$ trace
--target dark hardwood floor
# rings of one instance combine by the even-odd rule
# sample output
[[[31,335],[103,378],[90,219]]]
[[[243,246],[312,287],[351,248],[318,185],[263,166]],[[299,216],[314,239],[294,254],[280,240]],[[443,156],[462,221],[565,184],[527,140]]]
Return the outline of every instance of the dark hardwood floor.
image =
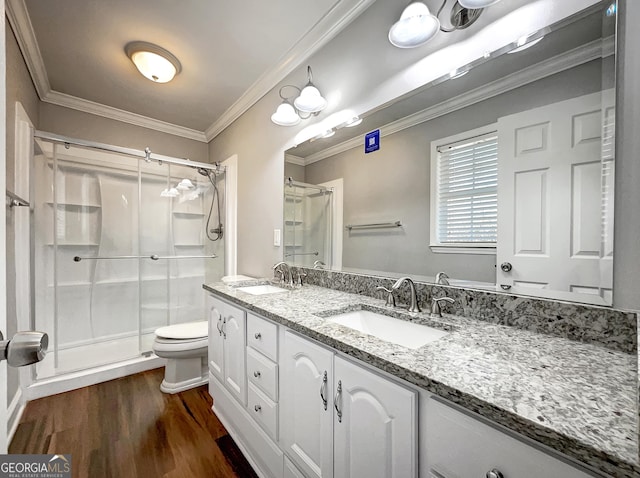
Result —
[[[73,477],[82,478],[136,478],[164,477],[168,478],[237,477],[246,478],[256,476],[229,435],[210,408],[212,401],[205,386],[173,395],[163,394],[159,388],[163,375],[163,369],[158,369],[34,401],[28,404],[9,448],[9,453],[24,454],[72,454]]]

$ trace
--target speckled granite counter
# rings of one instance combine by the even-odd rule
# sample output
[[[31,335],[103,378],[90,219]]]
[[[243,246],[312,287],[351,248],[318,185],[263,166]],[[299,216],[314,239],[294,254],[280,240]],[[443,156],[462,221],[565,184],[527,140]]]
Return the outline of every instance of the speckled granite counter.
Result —
[[[253,296],[221,282],[203,286],[220,297],[254,312],[456,403],[485,417],[562,452],[615,477],[640,477],[640,464],[638,459],[637,356],[593,345],[446,314],[441,323],[455,328],[449,335],[416,350],[389,343],[326,320],[327,312],[361,308],[377,308],[388,314],[381,300],[309,285],[283,293]],[[401,309],[393,309],[397,315],[418,322],[430,322],[426,314],[411,314]]]

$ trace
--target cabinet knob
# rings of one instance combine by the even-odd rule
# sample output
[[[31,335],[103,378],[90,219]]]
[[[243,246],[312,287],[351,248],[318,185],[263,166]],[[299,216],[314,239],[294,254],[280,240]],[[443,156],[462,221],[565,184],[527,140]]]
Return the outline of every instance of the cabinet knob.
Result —
[[[253,374],[255,378],[259,378],[261,376],[261,372],[259,371],[253,371],[255,372]]]
[[[254,336],[256,340],[260,340],[261,338],[261,333],[257,332]]]
[[[259,405],[255,405],[254,408],[255,412],[260,412],[261,410],[261,406]]]
[[[504,478],[504,476],[500,471],[496,469],[492,469],[486,473],[486,478]]]

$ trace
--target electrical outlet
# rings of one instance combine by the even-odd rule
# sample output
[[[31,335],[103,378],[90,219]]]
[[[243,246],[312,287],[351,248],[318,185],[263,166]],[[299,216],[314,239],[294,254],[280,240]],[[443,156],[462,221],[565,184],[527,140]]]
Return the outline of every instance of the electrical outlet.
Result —
[[[274,235],[273,242],[274,246],[278,247],[281,246],[281,230],[279,229],[274,229]]]

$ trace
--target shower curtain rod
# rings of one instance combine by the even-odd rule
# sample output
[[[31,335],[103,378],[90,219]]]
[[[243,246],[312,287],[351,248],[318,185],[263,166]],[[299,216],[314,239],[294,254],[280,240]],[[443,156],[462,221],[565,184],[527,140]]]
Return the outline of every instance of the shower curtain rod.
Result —
[[[297,187],[309,189],[317,189],[321,191],[328,191],[333,192],[333,188],[329,188],[322,186],[307,183],[296,181],[294,181],[292,177],[289,177],[285,183],[291,187]]]
[[[140,158],[149,161],[163,162],[191,167],[217,171],[226,169],[216,165],[171,157],[154,153],[148,148],[144,150],[139,150],[111,145],[107,144],[68,137],[37,130],[34,133],[34,137],[59,143],[75,145],[76,146],[87,147],[126,155]]]

